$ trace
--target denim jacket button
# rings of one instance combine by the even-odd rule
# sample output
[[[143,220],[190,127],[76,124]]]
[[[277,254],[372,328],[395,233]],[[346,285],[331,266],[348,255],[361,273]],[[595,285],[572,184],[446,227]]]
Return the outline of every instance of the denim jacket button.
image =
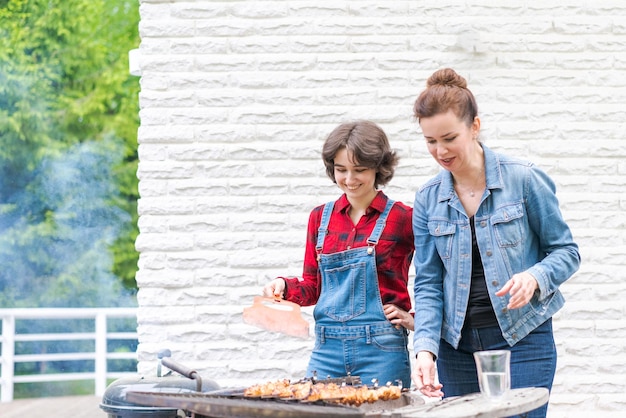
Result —
[[[492,252],[490,251],[488,251],[487,250],[486,255],[490,257],[491,255],[492,257]]]
[[[492,283],[493,286],[498,286],[499,284],[499,282],[497,280],[493,280]]]
[[[481,227],[485,227],[487,225],[486,220],[485,222],[484,220],[480,222],[480,225]]]
[[[501,312],[504,314],[506,314],[508,311],[508,309],[506,308],[502,308]]]

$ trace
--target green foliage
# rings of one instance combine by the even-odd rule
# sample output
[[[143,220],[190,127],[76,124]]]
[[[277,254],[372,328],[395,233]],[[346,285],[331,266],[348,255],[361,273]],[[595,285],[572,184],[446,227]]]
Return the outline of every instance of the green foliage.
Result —
[[[139,46],[137,1],[117,0],[0,0],[0,260],[4,268],[0,272],[0,307],[79,306],[114,306],[120,303],[116,297],[124,293],[124,288],[134,290],[138,256],[133,246],[137,233],[137,142],[139,80],[128,72],[128,51]],[[111,293],[103,298],[102,291]]]

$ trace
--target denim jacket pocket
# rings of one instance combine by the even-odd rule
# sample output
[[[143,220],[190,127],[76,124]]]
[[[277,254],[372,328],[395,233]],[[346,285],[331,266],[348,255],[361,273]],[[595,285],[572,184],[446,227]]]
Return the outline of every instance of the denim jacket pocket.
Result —
[[[514,203],[509,205],[499,207],[491,218],[491,222],[495,232],[495,236],[498,244],[501,248],[514,247],[520,244],[524,238],[524,207],[523,203]]]
[[[456,232],[456,225],[450,222],[439,220],[427,222],[430,235],[434,237],[437,250],[442,259],[449,259],[452,254],[453,239]]]

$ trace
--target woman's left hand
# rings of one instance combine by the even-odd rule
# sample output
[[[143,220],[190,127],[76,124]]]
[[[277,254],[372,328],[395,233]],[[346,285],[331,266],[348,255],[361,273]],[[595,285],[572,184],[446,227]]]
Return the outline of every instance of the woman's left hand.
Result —
[[[391,323],[397,327],[400,326],[412,331],[414,330],[414,320],[413,316],[409,313],[400,308],[395,305],[391,304],[383,304],[384,313],[386,317]]]
[[[538,288],[538,282],[529,272],[522,272],[512,276],[510,280],[506,282],[504,286],[494,294],[498,296],[505,296],[507,293],[511,296],[507,307],[509,309],[517,309],[526,305],[531,299],[533,295]]]

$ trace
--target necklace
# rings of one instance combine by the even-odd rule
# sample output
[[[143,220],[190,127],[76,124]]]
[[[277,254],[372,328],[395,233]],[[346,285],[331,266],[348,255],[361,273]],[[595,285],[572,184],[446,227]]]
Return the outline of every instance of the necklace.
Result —
[[[453,177],[454,183],[458,186],[465,190],[469,190],[468,195],[469,193],[470,197],[474,197],[475,196],[474,187],[477,183],[483,172],[483,169],[481,168],[478,173],[474,179],[473,183],[472,181],[472,186],[468,188],[467,186],[463,185],[460,183]]]

